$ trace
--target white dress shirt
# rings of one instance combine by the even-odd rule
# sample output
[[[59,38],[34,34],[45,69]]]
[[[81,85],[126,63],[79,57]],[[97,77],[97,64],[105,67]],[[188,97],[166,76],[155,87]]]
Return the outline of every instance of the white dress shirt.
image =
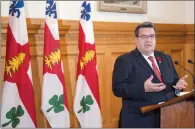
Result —
[[[154,53],[150,54],[152,55],[147,56],[142,54],[143,56],[146,60],[152,69],[153,69],[152,64],[152,63],[148,58],[149,56],[153,56],[153,61],[154,59],[155,64],[157,67],[160,72],[160,70],[158,64],[154,55]]]

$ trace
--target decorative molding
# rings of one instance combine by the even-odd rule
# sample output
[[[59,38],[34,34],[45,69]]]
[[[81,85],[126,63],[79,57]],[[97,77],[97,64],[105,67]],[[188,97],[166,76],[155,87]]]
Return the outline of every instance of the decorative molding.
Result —
[[[95,34],[120,34],[118,35],[129,34],[134,35],[134,32],[135,28],[138,24],[139,23],[134,23],[116,22],[110,22],[94,21],[94,30]],[[183,35],[187,33],[187,30],[189,34],[195,33],[193,28],[194,24],[168,24],[154,23],[158,31],[158,34],[161,35],[165,35],[169,34],[174,35]],[[65,34],[76,34],[78,33],[79,21],[77,20],[58,20],[60,34],[64,35]],[[44,21],[44,19],[27,18],[27,22],[28,30],[30,34],[36,34],[38,29],[40,34],[43,33]],[[2,29],[1,33],[6,33],[8,18],[6,17],[2,17],[1,20],[2,24],[1,25]]]

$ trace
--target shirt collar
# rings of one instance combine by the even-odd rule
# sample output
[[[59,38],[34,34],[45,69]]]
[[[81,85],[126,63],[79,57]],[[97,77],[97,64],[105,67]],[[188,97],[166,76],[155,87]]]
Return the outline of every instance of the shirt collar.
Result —
[[[145,59],[148,59],[148,57],[151,56],[154,58],[155,58],[154,53],[153,51],[152,53],[148,56],[141,53]]]

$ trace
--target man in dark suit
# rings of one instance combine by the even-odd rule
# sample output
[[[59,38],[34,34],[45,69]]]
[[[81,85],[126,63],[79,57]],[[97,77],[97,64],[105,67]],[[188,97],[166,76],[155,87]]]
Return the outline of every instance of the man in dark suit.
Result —
[[[175,92],[177,90],[181,90],[185,88],[187,84],[185,80],[186,76],[179,79],[178,75],[175,69],[170,56],[166,54],[161,52],[155,51],[156,43],[156,29],[151,22],[144,22],[136,27],[135,33],[136,39],[136,49],[128,53],[122,55],[117,58],[115,62],[114,67],[112,81],[112,88],[114,95],[118,97],[122,97],[122,108],[120,114],[120,121],[119,125],[123,128],[151,128],[160,127],[160,111],[159,109],[142,114],[140,110],[140,107],[153,104],[157,104],[168,100],[176,97]],[[172,87],[175,86],[175,88]]]

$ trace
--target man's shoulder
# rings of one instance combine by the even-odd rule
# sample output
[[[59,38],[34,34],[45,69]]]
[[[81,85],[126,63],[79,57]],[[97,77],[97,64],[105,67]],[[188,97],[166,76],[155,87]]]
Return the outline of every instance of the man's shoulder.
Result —
[[[170,55],[160,51],[156,51],[155,49],[155,53],[160,56],[166,57],[170,57]]]
[[[125,53],[119,56],[118,59],[126,59],[126,58],[130,59],[135,56],[135,50],[132,50],[132,51]]]

